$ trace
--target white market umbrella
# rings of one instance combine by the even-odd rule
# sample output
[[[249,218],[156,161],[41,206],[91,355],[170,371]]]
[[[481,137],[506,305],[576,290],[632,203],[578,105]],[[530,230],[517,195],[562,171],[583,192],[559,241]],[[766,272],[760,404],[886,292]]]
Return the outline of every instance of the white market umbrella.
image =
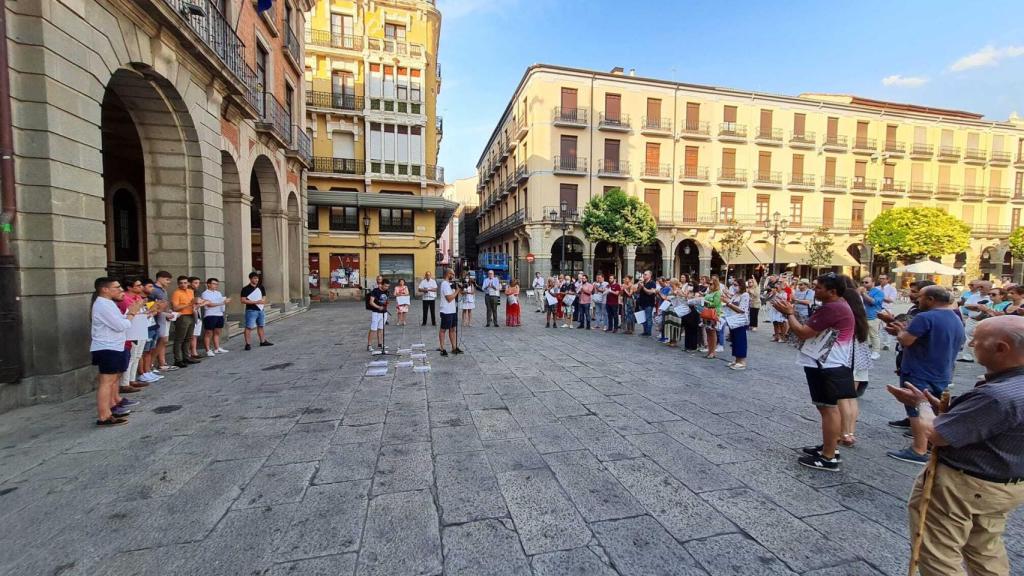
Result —
[[[965,273],[961,270],[936,262],[929,260],[924,260],[919,262],[905,266],[894,268],[893,272],[900,273],[927,274],[938,275],[959,276]]]

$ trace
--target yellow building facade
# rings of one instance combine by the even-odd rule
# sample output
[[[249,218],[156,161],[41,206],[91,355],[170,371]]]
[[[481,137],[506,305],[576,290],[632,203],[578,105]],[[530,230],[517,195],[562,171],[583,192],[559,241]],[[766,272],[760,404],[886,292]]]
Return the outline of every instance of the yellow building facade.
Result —
[[[642,78],[617,68],[608,73],[537,64],[527,70],[478,160],[481,252],[505,252],[513,258],[518,276],[582,269],[620,274],[649,269],[661,274],[718,272],[725,268],[716,248],[730,221],[739,221],[746,230],[747,246],[729,264],[769,269],[774,255],[779,269],[806,264],[806,240],[819,226],[829,228],[836,244],[833,265],[853,273],[884,270],[888,263],[874,260],[863,240],[867,225],[882,211],[901,206],[936,206],[972,225],[971,250],[943,260],[993,278],[1013,270],[1006,243],[1024,208],[1024,121],[987,121],[978,114],[828,94],[808,94],[792,97]],[[646,201],[658,222],[657,242],[650,246],[616,246],[587,242],[578,219],[589,199],[615,187]],[[778,220],[778,246],[772,234]],[[530,252],[536,259],[531,266],[525,260]]]
[[[313,159],[308,181],[309,284],[313,297],[336,296],[366,286],[366,280],[379,274],[416,283],[425,271],[435,272],[438,239],[456,206],[440,197],[444,186],[444,170],[436,165],[443,132],[443,121],[436,113],[436,102],[442,81],[437,59],[441,17],[432,0],[319,0],[307,16],[305,66],[307,126],[313,143]]]

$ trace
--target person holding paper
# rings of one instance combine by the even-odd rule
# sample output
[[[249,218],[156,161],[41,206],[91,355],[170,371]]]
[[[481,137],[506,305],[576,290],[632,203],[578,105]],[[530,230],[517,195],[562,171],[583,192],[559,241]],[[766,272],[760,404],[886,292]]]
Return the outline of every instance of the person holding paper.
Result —
[[[557,328],[557,320],[558,301],[559,287],[553,277],[547,280],[546,286],[544,291],[545,305],[545,328],[550,327]]]
[[[638,313],[642,313],[643,322],[637,321],[643,325],[643,331],[641,335],[649,337],[653,334],[652,329],[655,303],[658,292],[658,288],[650,270],[643,271],[643,273],[641,281],[637,288],[637,299],[636,306]]]
[[[506,291],[507,300],[506,305],[506,325],[512,327],[516,327],[520,326],[521,318],[521,309],[519,301],[520,289],[518,279],[512,279]]]
[[[383,278],[378,282],[378,286],[371,291],[366,302],[367,309],[371,311],[371,320],[367,338],[367,352],[373,352],[372,341],[376,336],[377,345],[378,349],[383,351],[384,347],[383,342],[383,334],[387,320],[389,297],[388,292],[389,286],[389,282],[387,278]]]
[[[244,351],[251,351],[251,333],[254,328],[257,332],[261,347],[274,345],[267,340],[264,329],[265,323],[265,315],[264,308],[267,303],[266,292],[259,273],[252,271],[249,275],[249,283],[241,291],[241,302],[246,305],[244,338],[245,344]]]
[[[428,311],[430,316],[431,324],[436,326],[435,307],[435,303],[437,296],[438,284],[432,277],[431,273],[428,271],[424,273],[423,280],[419,283],[417,291],[421,294],[422,300],[422,321],[421,326],[426,326]]]
[[[727,366],[734,370],[745,370],[747,353],[747,328],[749,324],[750,294],[745,290],[738,290],[724,302],[725,321],[730,330],[731,338],[731,345],[734,361]]]
[[[481,288],[484,292],[485,296],[486,314],[486,327],[498,327],[498,306],[500,302],[500,297],[501,285],[493,270],[489,270]]]
[[[855,320],[853,312],[844,297],[846,285],[841,275],[830,272],[816,278],[814,288],[815,299],[823,304],[804,324],[799,321],[792,303],[785,299],[775,298],[771,302],[774,309],[786,319],[790,331],[803,342],[798,353],[798,363],[804,370],[812,402],[821,416],[822,445],[803,448],[804,455],[797,460],[800,465],[816,470],[834,472],[839,471],[841,462],[837,447],[842,431],[838,402],[842,399],[856,398],[852,367]]]
[[[534,293],[534,297],[537,307],[536,312],[538,313],[543,312],[545,307],[544,304],[546,283],[540,272],[536,272],[531,287]]]
[[[405,327],[407,315],[410,305],[410,295],[408,287],[405,282],[405,280],[400,278],[395,288],[394,293],[396,299],[397,325]]]
[[[475,308],[475,294],[476,290],[475,283],[475,278],[468,276],[465,281],[462,301],[460,305],[462,312],[462,318],[463,326],[467,327],[471,326],[472,313]]]
[[[446,334],[452,346],[452,354],[462,354],[463,352],[458,346],[458,339],[457,335],[458,323],[457,302],[462,289],[457,283],[453,286],[455,276],[454,271],[449,268],[445,270],[445,275],[440,287],[441,300],[440,307],[441,324],[439,331],[439,351],[441,356],[445,358],[449,355],[445,348],[445,340]]]

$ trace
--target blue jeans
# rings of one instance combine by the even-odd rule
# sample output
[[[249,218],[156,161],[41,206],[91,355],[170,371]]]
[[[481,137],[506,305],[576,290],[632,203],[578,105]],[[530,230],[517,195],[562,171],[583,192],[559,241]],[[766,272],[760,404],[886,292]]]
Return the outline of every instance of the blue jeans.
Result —
[[[906,374],[900,373],[900,385],[903,386],[908,382],[912,384],[918,389],[923,391],[928,390],[935,398],[940,398],[942,394],[948,386],[948,382],[940,382],[924,380],[912,377]],[[918,417],[919,413],[916,407],[905,406],[905,410],[908,417]]]
[[[588,330],[591,326],[590,311],[590,304],[580,304],[578,308],[578,320],[580,328],[586,327]]]
[[[253,329],[257,327],[264,327],[265,323],[265,314],[264,310],[253,310],[247,309],[245,312],[245,328],[249,329]]]
[[[644,307],[643,310],[645,314],[645,320],[643,324],[644,327],[642,335],[647,336],[651,336],[652,334],[653,317],[654,313],[654,307]]]
[[[607,327],[608,323],[607,318],[607,311],[605,303],[595,303],[593,312],[594,316],[594,324],[598,327]]]

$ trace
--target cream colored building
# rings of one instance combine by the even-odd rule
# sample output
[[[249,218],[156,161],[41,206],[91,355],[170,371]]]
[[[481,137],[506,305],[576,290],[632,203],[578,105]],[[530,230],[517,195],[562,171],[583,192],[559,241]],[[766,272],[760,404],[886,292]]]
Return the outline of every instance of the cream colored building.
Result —
[[[443,121],[436,113],[436,101],[442,85],[438,61],[441,15],[431,0],[318,0],[308,15],[306,28],[305,83],[309,133],[313,143],[313,163],[309,179],[309,244],[310,292],[314,295],[357,294],[367,280],[378,274],[415,283],[427,271],[434,272],[438,251],[438,239],[457,205],[441,198],[445,174],[436,162],[443,134]]]
[[[305,179],[310,157],[301,93],[304,14],[313,0],[276,0],[271,9],[258,15],[253,0],[21,0],[6,2],[10,84],[13,115],[15,210],[10,242],[16,262],[18,309],[0,311],[0,321],[18,320],[22,334],[3,325],[4,352],[0,354],[0,409],[40,401],[58,401],[93,389],[96,371],[89,357],[90,299],[96,277],[155,276],[156,272],[220,278],[223,292],[236,298],[228,310],[238,319],[238,294],[251,270],[261,270],[274,312],[305,307]]]
[[[787,221],[776,250],[779,267],[806,263],[805,239],[821,225],[831,230],[836,246],[833,264],[857,274],[873,260],[862,239],[867,225],[882,211],[901,206],[936,206],[966,221],[973,229],[970,251],[944,259],[995,277],[1011,267],[1005,239],[1019,223],[1024,202],[1024,123],[1018,120],[992,121],[972,113],[877,101],[853,96],[810,94],[792,97],[642,78],[617,68],[608,73],[537,64],[526,70],[478,161],[481,252],[503,252],[513,256],[520,279],[528,275],[525,254],[535,254],[534,269],[544,272],[575,269],[632,273],[647,268],[666,274],[719,271],[723,268],[716,245],[730,219],[741,222],[748,230],[748,246],[731,264],[768,268],[772,262],[774,218]],[[655,245],[623,247],[589,243],[578,226],[578,216],[589,199],[617,186],[651,206],[659,227]],[[888,263],[874,262],[876,271]]]
[[[479,181],[477,176],[457,180],[453,183],[446,185],[442,196],[447,200],[455,202],[458,206],[451,220],[439,239],[439,254],[438,259],[439,267],[458,267],[461,255],[459,249],[460,221],[465,210],[477,208],[479,204],[478,185]]]

